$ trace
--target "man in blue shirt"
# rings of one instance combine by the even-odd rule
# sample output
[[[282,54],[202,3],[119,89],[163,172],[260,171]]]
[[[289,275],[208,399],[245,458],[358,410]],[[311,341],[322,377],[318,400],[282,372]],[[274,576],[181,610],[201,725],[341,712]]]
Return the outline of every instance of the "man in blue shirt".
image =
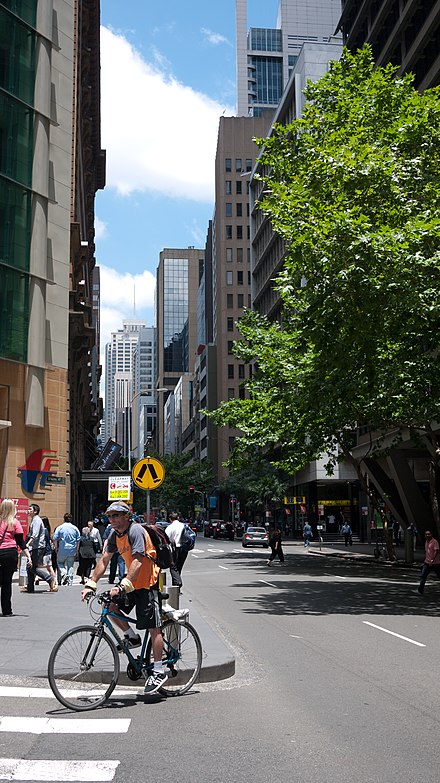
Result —
[[[78,528],[73,524],[71,514],[67,513],[64,516],[64,523],[56,528],[53,539],[57,548],[57,561],[60,574],[60,584],[72,586],[73,582],[73,573],[74,563],[78,553],[80,534]]]

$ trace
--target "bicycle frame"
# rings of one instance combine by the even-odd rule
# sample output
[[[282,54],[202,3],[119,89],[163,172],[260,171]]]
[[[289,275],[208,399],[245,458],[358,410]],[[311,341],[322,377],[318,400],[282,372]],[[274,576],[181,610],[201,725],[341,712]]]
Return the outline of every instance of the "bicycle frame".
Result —
[[[113,611],[104,605],[101,611],[101,618],[95,623],[96,627],[104,627],[109,630],[113,637],[120,646],[130,663],[140,675],[145,668],[149,671],[153,669],[153,664],[149,664],[145,658],[149,635],[148,629],[146,630],[140,651],[135,658],[131,652],[124,638],[119,635],[111,622],[110,618],[121,620],[134,624],[136,623],[136,619],[130,617]],[[166,657],[165,664],[171,666],[178,660],[178,651],[168,642],[164,640],[164,648],[166,651]]]

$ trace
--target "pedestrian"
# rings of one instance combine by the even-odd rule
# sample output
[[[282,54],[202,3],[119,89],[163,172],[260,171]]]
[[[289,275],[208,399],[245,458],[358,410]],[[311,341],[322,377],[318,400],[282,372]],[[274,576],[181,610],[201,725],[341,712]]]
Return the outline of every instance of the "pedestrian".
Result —
[[[79,562],[77,573],[81,579],[81,584],[85,585],[85,578],[89,578],[92,570],[96,565],[94,541],[90,533],[89,527],[84,527],[80,537],[78,550]]]
[[[53,550],[55,546],[53,543],[51,533],[51,528],[49,520],[45,515],[41,517],[45,530],[45,552],[43,556],[43,565],[48,571],[53,578],[50,587],[50,592],[57,592],[58,590],[57,578],[56,573],[53,567],[52,558]]]
[[[439,542],[435,539],[430,530],[425,530],[425,560],[421,572],[421,576],[418,591],[423,596],[425,584],[427,577],[431,571],[434,571],[440,580],[440,551]]]
[[[52,576],[47,569],[43,567],[43,560],[46,548],[46,530],[40,515],[40,506],[37,504],[30,504],[28,511],[30,515],[30,523],[28,535],[27,546],[30,554],[31,564],[28,568],[27,577],[27,587],[22,588],[22,592],[35,593],[35,577],[37,576],[48,583],[50,591],[54,592],[53,586],[57,583],[55,576]]]
[[[102,552],[103,543],[102,540],[101,535],[98,529],[95,525],[93,520],[89,520],[87,523],[88,529],[89,527],[90,534],[92,538],[95,543],[95,553],[97,554]]]
[[[125,573],[125,562],[121,554],[116,550],[113,554],[110,564],[109,571],[109,583],[112,585],[115,581],[117,571],[120,582],[124,577]],[[103,547],[103,555],[106,551],[106,543],[110,534],[113,529],[112,525],[109,522],[102,535]]]
[[[311,525],[307,522],[306,522],[303,528],[304,547],[308,548],[313,537],[313,533]]]
[[[172,584],[181,588],[183,584],[181,576],[181,573],[189,551],[184,550],[181,544],[182,535],[184,530],[184,523],[179,520],[179,514],[176,512],[171,512],[169,516],[169,523],[165,530],[166,535],[173,546],[175,554],[175,561],[170,568],[170,573],[172,580]]]
[[[284,555],[282,547],[282,534],[280,529],[277,526],[272,532],[269,539],[269,544],[271,548],[271,554],[266,564],[270,566],[272,562],[275,558],[277,554],[281,564],[285,564]]]
[[[16,509],[13,501],[5,498],[0,505],[0,604],[3,617],[13,616],[12,605],[12,580],[18,564],[18,547],[25,553],[29,566],[31,566],[31,560],[30,555],[24,540],[23,529],[20,523],[16,518]]]
[[[70,513],[64,513],[64,522],[56,529],[53,537],[57,550],[57,555],[58,565],[60,572],[60,584],[72,586],[73,582],[73,573],[74,563],[78,553],[80,534],[78,528],[73,524],[73,520]]]
[[[348,522],[344,522],[344,523],[341,527],[341,534],[343,535],[345,543],[345,547],[349,545],[351,546],[353,542],[352,541],[352,530],[350,525]]]

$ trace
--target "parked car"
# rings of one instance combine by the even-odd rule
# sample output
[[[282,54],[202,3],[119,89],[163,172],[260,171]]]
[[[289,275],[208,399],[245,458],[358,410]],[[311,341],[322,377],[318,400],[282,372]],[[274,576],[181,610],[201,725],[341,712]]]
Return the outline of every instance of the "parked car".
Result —
[[[204,534],[205,537],[211,537],[211,535],[214,539],[223,538],[227,538],[230,540],[234,540],[234,533],[235,535],[234,526],[229,522],[225,522],[221,519],[213,519],[205,523]]]
[[[263,527],[259,527],[249,526],[243,535],[242,540],[242,546],[244,547],[256,545],[260,545],[264,547],[264,548],[268,548],[269,544],[269,538],[267,530]]]

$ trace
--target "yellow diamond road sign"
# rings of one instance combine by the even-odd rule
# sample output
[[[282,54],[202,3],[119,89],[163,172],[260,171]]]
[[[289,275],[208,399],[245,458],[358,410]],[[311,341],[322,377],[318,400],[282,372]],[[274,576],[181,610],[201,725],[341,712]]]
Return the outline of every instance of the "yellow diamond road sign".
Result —
[[[132,470],[132,476],[133,480],[138,487],[144,490],[149,490],[157,488],[163,483],[165,476],[165,469],[161,462],[154,458],[146,457],[136,462]]]

